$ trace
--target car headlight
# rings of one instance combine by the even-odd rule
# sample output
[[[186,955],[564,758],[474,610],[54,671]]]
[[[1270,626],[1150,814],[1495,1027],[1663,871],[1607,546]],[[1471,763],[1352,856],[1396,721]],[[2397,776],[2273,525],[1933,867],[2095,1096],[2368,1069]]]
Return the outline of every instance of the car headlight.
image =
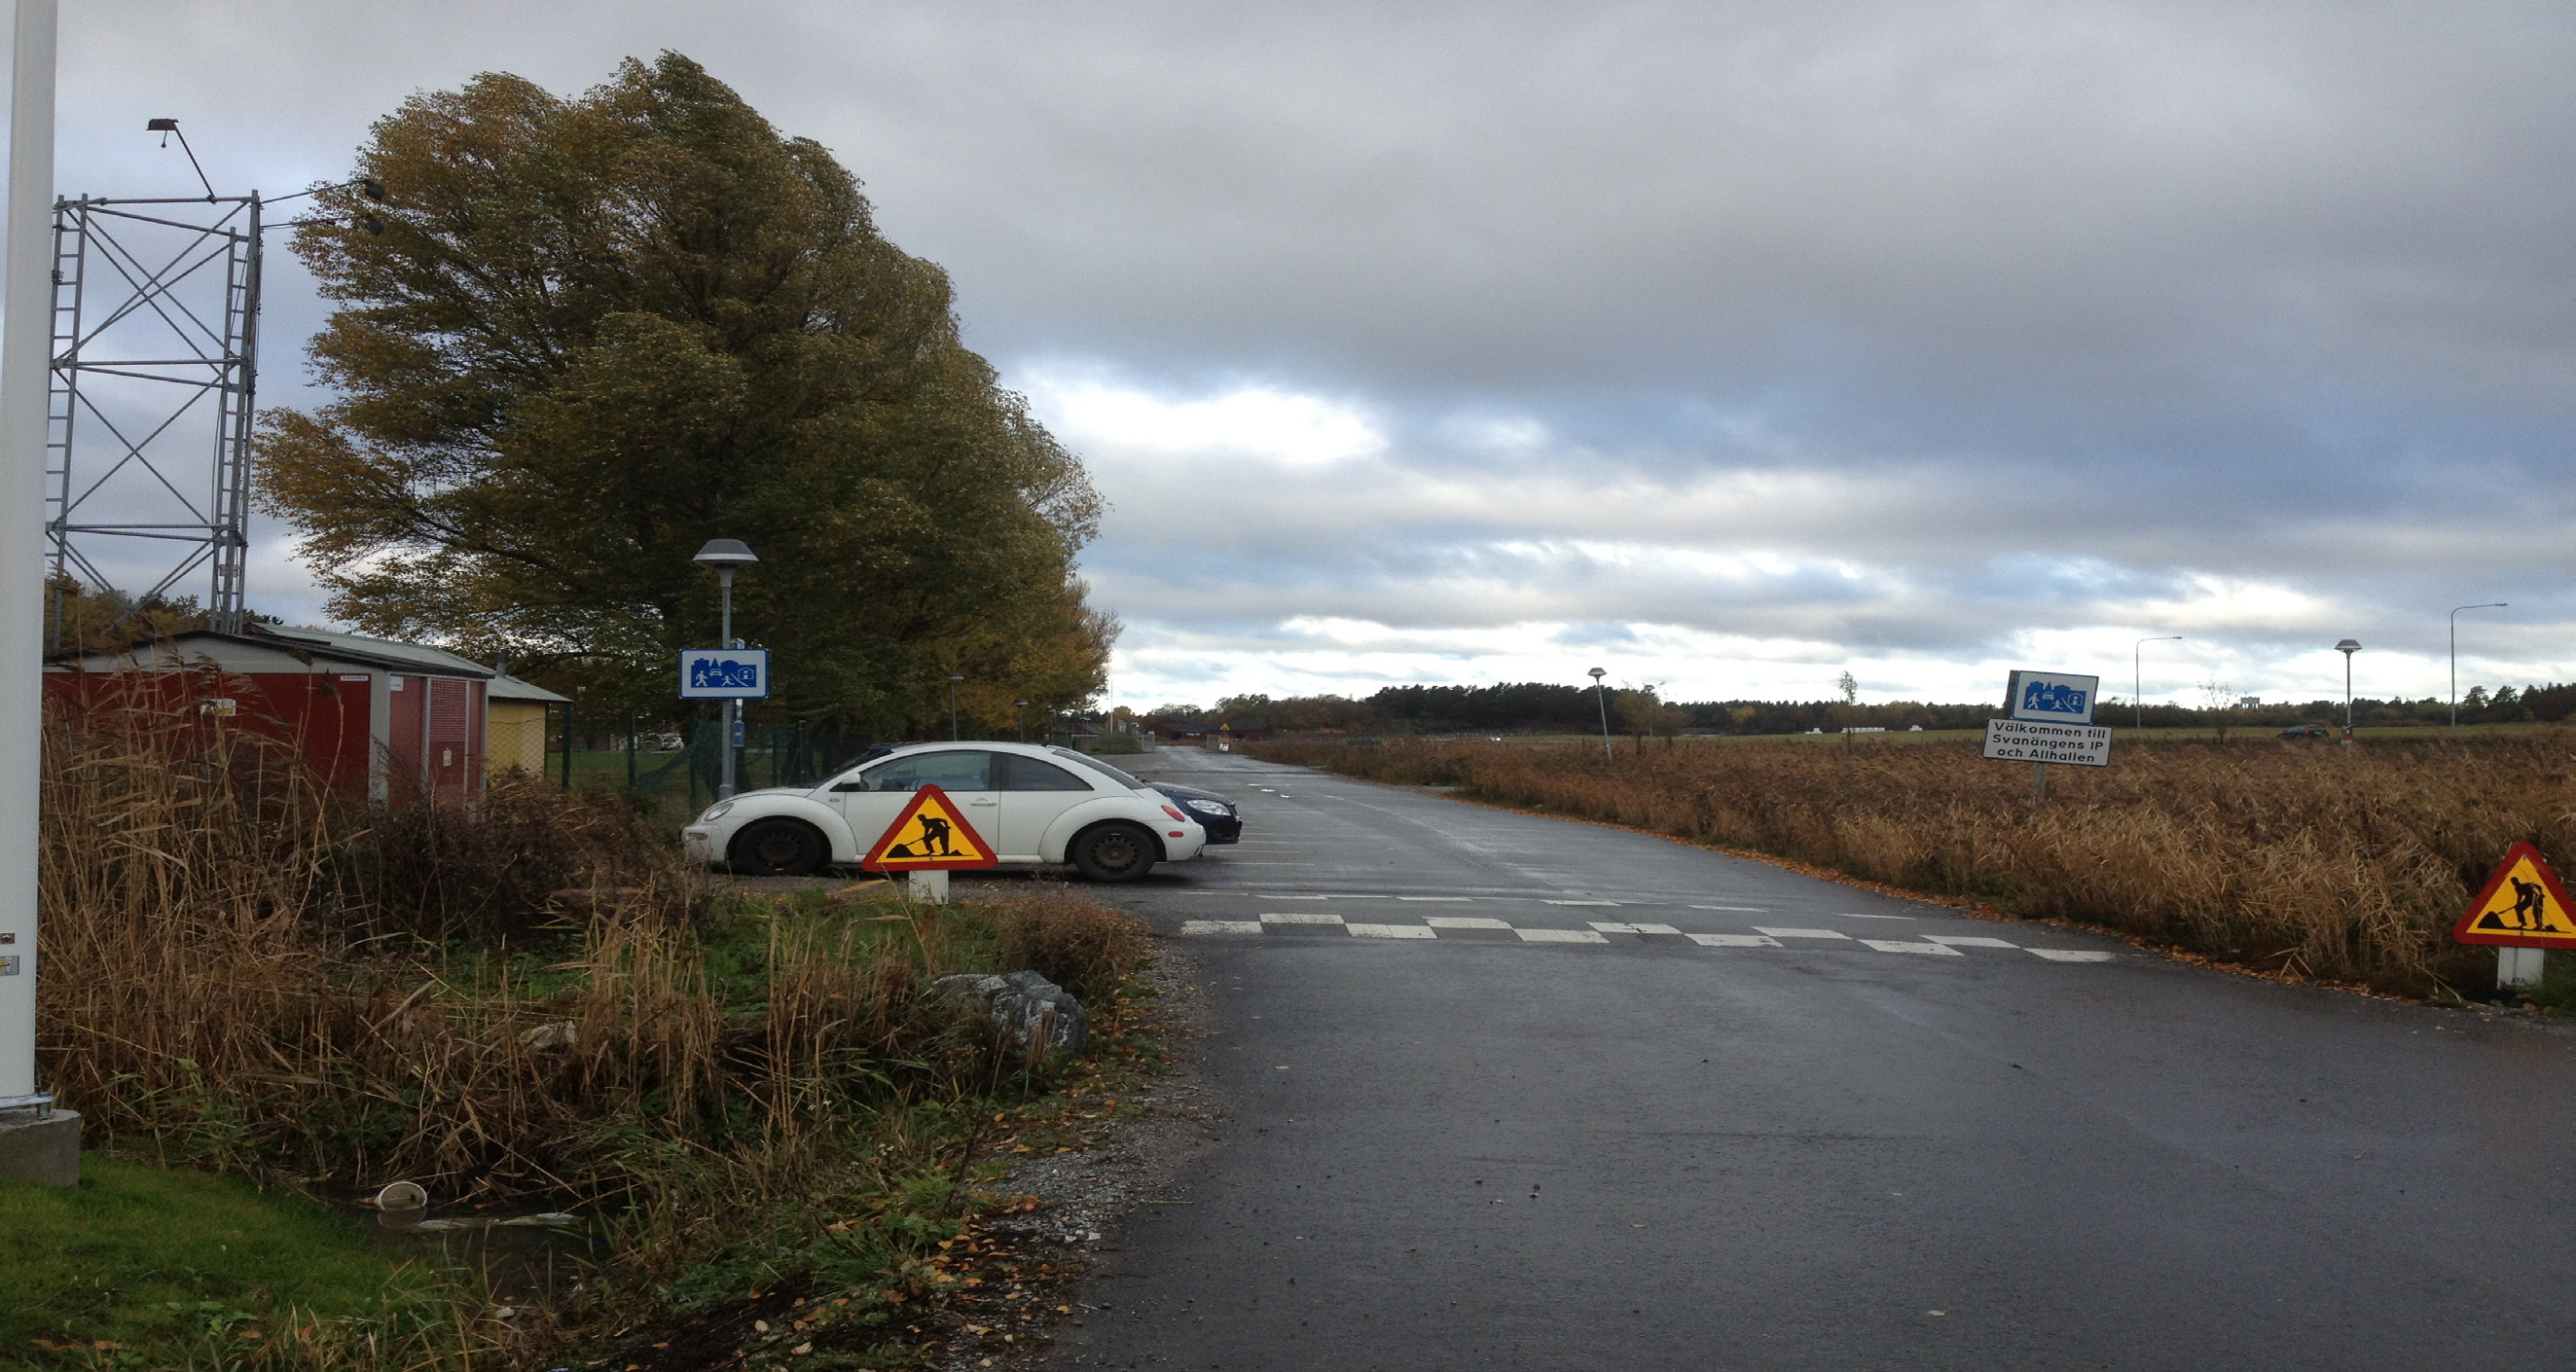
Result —
[[[701,817],[701,822],[711,822],[719,819],[729,812],[734,806],[734,801],[726,800],[718,803],[709,808]]]
[[[1204,799],[1188,799],[1184,803],[1188,808],[1202,813],[1219,816],[1229,816],[1233,813],[1231,807],[1224,802]]]

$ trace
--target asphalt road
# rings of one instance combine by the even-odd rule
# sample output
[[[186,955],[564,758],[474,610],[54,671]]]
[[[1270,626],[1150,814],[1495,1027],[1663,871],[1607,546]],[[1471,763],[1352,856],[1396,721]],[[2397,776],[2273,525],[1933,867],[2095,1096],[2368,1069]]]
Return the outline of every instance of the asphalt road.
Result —
[[[1224,1140],[1164,1205],[1145,1207],[1110,1253],[1053,1365],[1212,1369],[2553,1368],[2576,1367],[2576,1038],[2558,1029],[2205,972],[2047,926],[1980,921],[1619,830],[1531,817],[1214,754],[1169,751],[1135,770],[1223,790],[1247,802],[1247,841],[1113,894],[1195,952],[1218,1020],[1207,1067],[1232,1109]]]

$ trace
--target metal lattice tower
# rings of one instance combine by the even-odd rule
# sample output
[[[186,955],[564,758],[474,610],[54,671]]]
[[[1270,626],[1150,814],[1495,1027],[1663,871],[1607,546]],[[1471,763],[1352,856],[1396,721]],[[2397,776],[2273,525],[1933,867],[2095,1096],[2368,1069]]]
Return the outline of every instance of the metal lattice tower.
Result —
[[[168,596],[202,569],[210,569],[209,609],[215,629],[241,629],[261,269],[261,198],[255,195],[177,199],[65,199],[56,201],[47,513],[53,574],[95,592],[115,590],[134,606]]]

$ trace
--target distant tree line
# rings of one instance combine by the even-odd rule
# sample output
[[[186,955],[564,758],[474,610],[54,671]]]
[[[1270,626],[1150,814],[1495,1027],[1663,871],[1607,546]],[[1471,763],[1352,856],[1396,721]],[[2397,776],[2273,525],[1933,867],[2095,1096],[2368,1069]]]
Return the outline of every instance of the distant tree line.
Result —
[[[1389,686],[1363,698],[1323,695],[1277,698],[1256,694],[1225,697],[1211,706],[1171,702],[1142,715],[1202,726],[1262,724],[1282,733],[1473,734],[1590,733],[1601,729],[1604,704],[1611,730],[1622,735],[1724,734],[1759,735],[1865,728],[1977,729],[2004,712],[2001,701],[1939,705],[1908,701],[1862,704],[1847,692],[1842,700],[1666,702],[1654,687],[1609,691],[1601,702],[1589,687],[1532,682],[1478,686]],[[2277,728],[2310,721],[2341,723],[2345,705],[2340,699],[2197,708],[2157,702],[2138,710],[2121,698],[2107,696],[2097,710],[2096,722],[2126,727],[2135,719],[2148,728]],[[2556,722],[2576,712],[2576,684],[2472,689],[2461,698],[2462,723]],[[2448,721],[2447,701],[2357,698],[2353,703],[2355,724],[2380,726]]]

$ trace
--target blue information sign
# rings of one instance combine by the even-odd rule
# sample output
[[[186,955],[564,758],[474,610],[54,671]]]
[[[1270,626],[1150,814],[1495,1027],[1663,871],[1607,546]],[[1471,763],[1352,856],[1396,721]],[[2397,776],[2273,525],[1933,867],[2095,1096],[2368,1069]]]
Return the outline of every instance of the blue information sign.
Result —
[[[679,676],[681,699],[748,699],[769,697],[769,654],[767,650],[736,649],[686,649],[681,654]]]
[[[2070,724],[2091,724],[2100,680],[2095,676],[2018,670],[2011,673],[2007,702],[2010,719]]]

